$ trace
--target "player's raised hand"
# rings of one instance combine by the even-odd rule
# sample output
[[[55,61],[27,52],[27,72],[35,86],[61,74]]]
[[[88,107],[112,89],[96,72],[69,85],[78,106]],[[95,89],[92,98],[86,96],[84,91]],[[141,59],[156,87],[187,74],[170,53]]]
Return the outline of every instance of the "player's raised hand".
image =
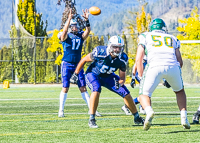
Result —
[[[68,16],[68,18],[73,19],[71,18],[75,15],[72,13],[72,9],[70,8]]]
[[[83,14],[82,17],[84,17],[86,21],[87,19],[88,21],[89,15],[90,14],[88,9],[86,7],[85,12],[83,8],[82,10]]]

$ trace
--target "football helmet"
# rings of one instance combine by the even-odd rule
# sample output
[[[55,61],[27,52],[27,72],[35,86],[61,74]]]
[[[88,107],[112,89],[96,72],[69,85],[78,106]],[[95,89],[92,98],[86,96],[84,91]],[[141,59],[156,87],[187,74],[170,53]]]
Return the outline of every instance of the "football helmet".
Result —
[[[108,49],[109,53],[111,53],[115,56],[119,56],[123,51],[124,46],[124,42],[123,38],[122,38],[119,36],[113,36],[109,39],[108,44]],[[119,53],[115,52],[114,47],[121,47],[121,49]]]
[[[79,30],[79,28],[76,20],[75,19],[71,19],[70,22],[70,27],[71,33],[76,34],[77,34],[77,33]],[[74,29],[74,27],[75,27],[75,28]],[[76,29],[76,30],[75,31],[75,29]]]
[[[149,25],[149,31],[160,30],[167,32],[167,27],[165,23],[162,19],[158,18],[154,18],[156,19],[153,19]]]

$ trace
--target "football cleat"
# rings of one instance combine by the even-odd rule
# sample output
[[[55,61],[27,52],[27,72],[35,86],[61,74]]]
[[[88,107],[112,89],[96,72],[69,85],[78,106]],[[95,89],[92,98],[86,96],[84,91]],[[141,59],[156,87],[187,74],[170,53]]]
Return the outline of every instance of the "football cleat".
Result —
[[[199,117],[200,115],[196,112],[193,116],[193,123],[195,124],[199,124]]]
[[[122,111],[124,111],[126,115],[132,115],[132,114],[129,110],[125,104],[123,107],[122,105],[122,109],[121,107]]]
[[[97,123],[96,125],[96,120],[95,119],[91,119],[91,121],[90,119],[88,124],[90,128],[98,128]]]
[[[58,112],[58,117],[62,118],[60,117],[66,117],[64,115],[64,111],[62,110]]]
[[[137,118],[134,118],[134,123],[139,125],[140,123],[143,124],[144,124],[144,119],[142,117],[138,116]]]
[[[154,114],[155,114],[153,110],[151,111],[148,113],[147,112],[146,118],[144,124],[143,129],[147,131],[151,126],[153,118],[154,118]]]
[[[184,129],[190,129],[190,123],[189,123],[187,118],[186,117],[182,117],[181,119],[181,123]]]
[[[144,109],[143,109],[141,105],[139,107],[140,113],[145,115],[146,113]]]

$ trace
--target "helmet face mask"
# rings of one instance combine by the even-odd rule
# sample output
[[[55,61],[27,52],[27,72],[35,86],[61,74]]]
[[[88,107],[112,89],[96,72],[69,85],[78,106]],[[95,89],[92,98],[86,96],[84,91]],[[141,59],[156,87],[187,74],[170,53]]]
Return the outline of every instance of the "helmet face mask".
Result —
[[[109,39],[108,44],[108,49],[109,53],[110,53],[115,56],[119,56],[123,51],[124,44],[124,40],[119,36],[113,36]]]
[[[76,34],[78,33],[79,29],[77,22],[73,19],[71,19],[70,23],[70,27],[71,33]]]
[[[165,23],[162,19],[158,18],[156,18],[152,20],[149,26],[149,30],[150,32],[156,30],[161,30],[167,32],[167,27]]]

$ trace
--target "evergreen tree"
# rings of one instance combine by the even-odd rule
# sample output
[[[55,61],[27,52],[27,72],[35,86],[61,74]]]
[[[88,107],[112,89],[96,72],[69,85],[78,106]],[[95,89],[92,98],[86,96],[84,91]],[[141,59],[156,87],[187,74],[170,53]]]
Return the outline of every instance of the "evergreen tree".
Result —
[[[36,16],[36,36],[45,36],[47,35],[46,30],[47,26],[47,22],[46,20],[46,25],[44,28],[44,22],[41,20],[42,14],[37,13],[35,14],[34,7],[34,0],[19,0],[17,15],[20,22],[23,27],[23,29],[20,25],[18,30],[15,26],[11,26],[10,37],[13,38],[20,38],[22,39],[16,40],[14,40],[13,44],[14,50],[13,48],[14,53],[13,58],[14,56],[14,71],[17,75],[19,80],[19,82],[34,82],[34,64],[33,60],[35,60],[34,55],[34,40],[33,36],[31,37],[30,34],[35,36],[35,32],[34,15],[37,15]],[[37,77],[36,81],[38,82],[42,82],[44,78],[44,73],[42,72],[41,74],[41,71],[45,71],[43,68],[43,61],[42,63],[38,61],[36,63],[36,65],[38,65],[36,68],[36,77]],[[40,55],[42,47],[43,48],[47,48],[48,47],[43,47],[43,41],[45,40],[37,39],[36,40],[36,60],[40,60]],[[26,33],[27,30],[29,34]],[[23,37],[27,37],[25,38],[21,38]]]
[[[148,26],[151,21],[151,17],[150,14],[146,14],[145,9],[146,3],[144,3],[141,7],[141,11],[135,12],[137,13],[131,12],[131,13],[136,15],[136,20],[134,19],[128,21],[128,27],[127,27],[131,36],[131,37],[133,41],[133,46],[130,48],[129,49],[128,54],[127,52],[129,59],[129,65],[131,68],[134,64],[135,62],[134,58],[135,59],[137,48],[137,41],[138,35],[139,35],[144,32],[147,31],[148,31]]]

